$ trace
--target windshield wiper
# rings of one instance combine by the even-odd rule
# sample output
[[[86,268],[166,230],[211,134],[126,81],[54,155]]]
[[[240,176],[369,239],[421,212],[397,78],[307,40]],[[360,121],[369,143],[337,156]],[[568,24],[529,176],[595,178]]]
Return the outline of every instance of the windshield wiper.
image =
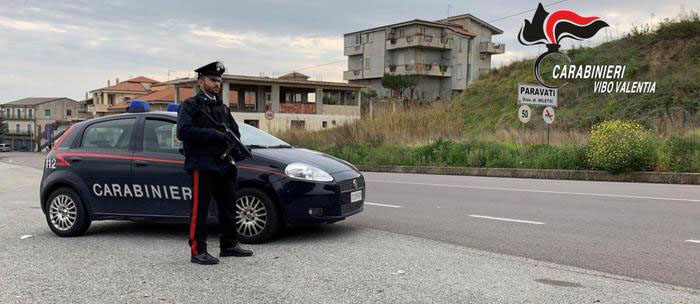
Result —
[[[268,148],[268,146],[256,145],[247,145],[245,146],[249,148],[250,149],[261,149]]]
[[[284,144],[282,144],[278,145],[268,146],[268,148],[292,148],[292,146]]]

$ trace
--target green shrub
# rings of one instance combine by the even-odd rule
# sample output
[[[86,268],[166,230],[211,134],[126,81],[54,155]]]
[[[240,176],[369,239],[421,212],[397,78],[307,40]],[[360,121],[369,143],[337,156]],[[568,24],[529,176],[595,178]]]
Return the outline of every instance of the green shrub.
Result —
[[[587,162],[591,168],[596,169],[605,170],[614,173],[618,173],[631,170],[645,170],[651,165],[654,153],[649,132],[639,124],[634,122],[619,120],[610,120],[599,124],[593,127],[591,133],[586,154],[586,158]]]
[[[679,136],[673,135],[666,143],[668,151],[667,153],[669,170],[676,172],[692,172],[696,156],[694,152],[694,144],[688,140]]]

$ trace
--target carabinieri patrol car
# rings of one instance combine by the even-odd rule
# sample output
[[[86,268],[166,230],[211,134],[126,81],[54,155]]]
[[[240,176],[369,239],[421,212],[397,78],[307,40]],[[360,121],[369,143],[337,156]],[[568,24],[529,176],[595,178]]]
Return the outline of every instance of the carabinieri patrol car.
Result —
[[[176,137],[177,112],[144,112],[117,115],[94,119],[73,125],[56,142],[46,159],[40,189],[41,207],[51,230],[61,237],[79,236],[87,231],[92,220],[139,220],[178,223],[188,223],[194,191],[190,177],[183,168],[184,157],[179,152],[181,144]],[[265,242],[274,236],[282,226],[299,226],[317,223],[337,222],[362,211],[365,194],[364,178],[357,168],[343,160],[315,151],[293,147],[275,137],[244,123],[239,123],[242,142],[252,150],[255,159],[247,159],[238,163],[236,206],[236,227],[241,241],[248,243]],[[210,206],[209,222],[216,222],[216,206]]]

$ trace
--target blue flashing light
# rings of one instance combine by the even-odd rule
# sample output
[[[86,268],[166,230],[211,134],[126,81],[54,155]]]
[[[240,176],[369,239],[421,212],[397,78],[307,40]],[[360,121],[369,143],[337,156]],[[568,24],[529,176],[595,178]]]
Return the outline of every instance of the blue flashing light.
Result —
[[[141,100],[132,100],[128,109],[129,114],[130,113],[135,113],[148,112],[150,111],[150,107],[148,103],[148,102]]]
[[[167,111],[170,112],[178,112],[179,110],[180,105],[175,103],[169,103],[167,106]]]

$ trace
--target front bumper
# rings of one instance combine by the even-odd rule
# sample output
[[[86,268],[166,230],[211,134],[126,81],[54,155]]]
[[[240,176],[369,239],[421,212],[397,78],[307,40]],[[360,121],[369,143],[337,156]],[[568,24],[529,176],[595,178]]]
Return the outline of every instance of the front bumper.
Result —
[[[275,187],[280,196],[280,204],[286,223],[290,226],[299,226],[317,223],[335,222],[359,213],[363,211],[366,190],[363,176],[355,171],[346,171],[332,174],[334,181],[326,183],[320,182],[311,182],[287,178],[275,183]],[[353,203],[350,199],[351,192],[362,191],[362,199]],[[351,181],[356,180],[356,186]]]

